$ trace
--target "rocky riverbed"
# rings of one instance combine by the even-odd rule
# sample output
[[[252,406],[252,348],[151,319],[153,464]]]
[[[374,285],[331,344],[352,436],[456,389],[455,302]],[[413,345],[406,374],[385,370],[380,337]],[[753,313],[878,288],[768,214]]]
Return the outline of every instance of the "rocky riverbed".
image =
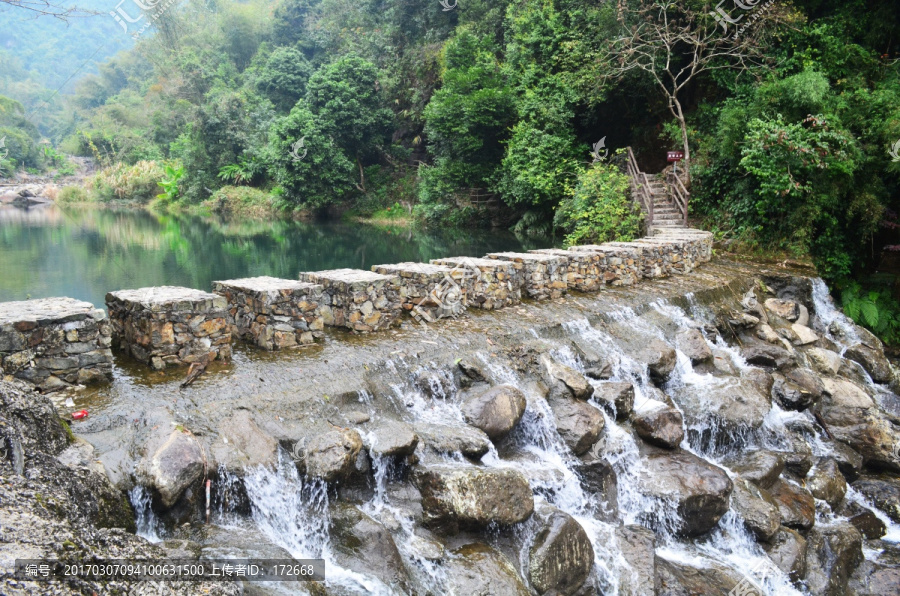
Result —
[[[580,594],[763,594],[894,595],[900,580],[900,408],[897,377],[877,339],[848,321],[829,303],[822,282],[795,272],[715,261],[684,277],[489,312],[360,337],[329,330],[322,344],[274,354],[239,347],[231,364],[213,364],[203,378],[181,391],[178,372],[141,373],[120,355],[112,387],[52,396],[63,413],[85,407],[91,412],[67,436],[47,398],[8,384],[2,385],[3,483],[0,507],[3,592],[44,593],[45,586],[10,580],[12,560],[26,556],[139,556],[296,558],[321,557],[327,561],[327,582],[301,586],[300,594]],[[287,592],[275,585],[176,585],[184,593]],[[57,593],[112,592],[113,586],[55,584]],[[211,480],[211,503],[202,488]]]

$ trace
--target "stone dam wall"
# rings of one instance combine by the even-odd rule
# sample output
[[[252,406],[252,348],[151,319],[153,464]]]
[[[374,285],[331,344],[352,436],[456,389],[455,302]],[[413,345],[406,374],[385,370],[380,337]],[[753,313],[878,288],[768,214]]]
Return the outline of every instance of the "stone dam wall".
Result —
[[[468,308],[494,310],[519,304],[523,298],[538,300],[561,298],[567,291],[596,292],[606,286],[633,285],[643,279],[661,278],[689,272],[712,257],[712,234],[699,229],[668,230],[633,242],[616,242],[559,249],[493,253],[484,258],[454,257],[431,260],[431,264],[411,263],[376,265],[369,271],[350,269],[299,273],[299,281],[262,277],[214,282],[212,292],[171,286],[118,290],[106,295],[109,317],[92,305],[63,297],[0,304],[0,373],[28,381],[45,391],[70,385],[109,381],[113,357],[109,349],[111,342],[138,361],[158,370],[213,359],[230,359],[232,340],[236,337],[270,350],[309,345],[321,336],[324,326],[345,328],[358,333],[376,332],[398,324],[404,312],[422,324],[462,314]]]

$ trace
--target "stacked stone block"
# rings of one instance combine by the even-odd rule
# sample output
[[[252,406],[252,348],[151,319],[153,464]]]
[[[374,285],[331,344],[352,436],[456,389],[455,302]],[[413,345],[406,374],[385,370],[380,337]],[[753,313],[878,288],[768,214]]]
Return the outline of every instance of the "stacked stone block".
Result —
[[[31,383],[45,392],[75,384],[85,384],[109,381],[112,376],[111,327],[106,314],[89,303],[67,298],[50,298],[24,301],[0,303],[0,375],[10,375]]]
[[[582,292],[594,292],[599,290],[606,282],[604,275],[607,268],[607,258],[605,253],[582,251],[578,252],[559,249],[538,249],[529,251],[530,253],[556,256],[567,260],[567,269],[566,280],[568,290],[574,290]]]
[[[271,350],[287,348],[314,343],[315,338],[321,336],[324,325],[322,317],[318,312],[323,290],[321,285],[263,276],[258,277],[214,282],[212,291],[225,297],[228,303],[229,321],[233,326],[233,334],[264,349]]]
[[[675,240],[682,240],[688,242],[687,251],[691,254],[690,258],[696,263],[701,263],[708,262],[712,259],[713,233],[705,231],[687,228],[682,229],[660,230],[651,238],[664,241]]]
[[[113,292],[106,294],[106,302],[116,344],[126,353],[158,370],[171,366],[187,365],[201,360],[211,354],[220,359],[226,360],[231,358],[231,328],[226,298],[212,293],[182,287],[162,286]]]
[[[522,275],[524,280],[523,290],[530,298],[541,300],[561,297],[567,290],[568,258],[550,254],[503,252],[487,254],[487,258],[511,262],[516,270]]]
[[[325,325],[343,327],[359,332],[369,332],[388,328],[397,322],[402,311],[402,304],[399,291],[400,279],[395,275],[384,275],[370,271],[350,269],[337,269],[317,272],[305,272],[300,274],[300,281],[322,285],[323,291],[319,312]]]
[[[606,243],[601,245],[585,245],[569,247],[569,250],[576,253],[585,252],[603,254],[606,260],[603,278],[606,283],[615,286],[624,286],[636,284],[643,276],[641,264],[642,252],[641,247],[629,246],[622,243]]]
[[[371,270],[379,274],[399,277],[398,289],[402,307],[418,320],[428,322],[443,318],[460,316],[468,305],[469,296],[474,286],[475,277],[472,271],[464,268],[455,268],[439,265],[410,262],[396,264],[374,265]]]
[[[465,257],[452,257],[454,258],[435,259],[430,263],[445,266],[460,270],[468,270],[472,278],[471,294],[468,301],[470,307],[492,310],[514,305],[520,303],[522,287],[524,283],[524,274],[515,268],[512,262],[492,259]]]

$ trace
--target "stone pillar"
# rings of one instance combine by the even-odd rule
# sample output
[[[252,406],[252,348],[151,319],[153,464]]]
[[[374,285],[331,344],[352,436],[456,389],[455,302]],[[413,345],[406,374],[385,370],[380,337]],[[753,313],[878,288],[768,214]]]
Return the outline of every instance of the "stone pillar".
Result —
[[[113,292],[107,293],[106,302],[113,328],[113,335],[118,346],[126,353],[158,370],[171,366],[185,365],[196,362],[212,353],[219,359],[229,360],[231,356],[231,327],[228,323],[227,301],[223,296],[184,287],[163,286]]]
[[[607,258],[606,253],[582,251],[578,252],[559,249],[539,249],[529,251],[530,253],[551,255],[567,259],[567,269],[566,280],[568,289],[583,292],[596,292],[605,285],[604,273],[607,267]]]
[[[324,324],[322,317],[318,312],[323,293],[323,286],[304,282],[263,276],[257,277],[213,282],[213,292],[225,297],[228,303],[229,321],[233,326],[232,333],[264,349],[271,350],[313,344],[315,337],[321,337]]]
[[[399,294],[399,276],[384,275],[370,271],[350,269],[338,269],[325,271],[300,273],[301,281],[318,284],[324,288],[319,311],[325,325],[344,327],[359,332],[368,332],[388,328],[398,321],[401,311],[401,302]]]
[[[61,388],[68,385],[107,382],[112,379],[111,327],[106,314],[89,303],[64,297],[0,303],[0,375],[10,375],[29,382],[46,391]]]
[[[432,260],[430,263],[468,271],[473,280],[472,294],[469,300],[469,306],[489,310],[497,309],[521,303],[521,294],[524,283],[524,274],[513,266],[512,262],[492,259],[465,257],[453,257]]]
[[[406,263],[378,265],[372,267],[372,271],[384,275],[396,276],[399,280],[399,292],[402,308],[410,313],[416,320],[429,322],[442,318],[458,316],[464,312],[474,288],[474,275],[467,269],[425,263],[405,262]]]
[[[606,268],[603,274],[604,280],[612,286],[624,286],[636,284],[643,276],[641,263],[643,251],[640,246],[631,246],[621,243],[605,243],[600,245],[585,245],[569,247],[569,250],[575,252],[596,252],[606,256]]]
[[[546,253],[525,253],[503,252],[487,254],[487,258],[511,262],[523,278],[523,289],[530,298],[539,300],[543,299],[560,298],[567,290],[568,258]]]

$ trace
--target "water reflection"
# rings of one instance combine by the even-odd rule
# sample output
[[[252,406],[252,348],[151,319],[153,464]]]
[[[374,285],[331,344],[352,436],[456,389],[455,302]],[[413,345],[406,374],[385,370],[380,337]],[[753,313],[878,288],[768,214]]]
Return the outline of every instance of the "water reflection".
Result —
[[[154,285],[179,285],[208,290],[213,280],[263,275],[295,279],[300,271],[348,267],[368,269],[375,264],[428,260],[448,256],[482,256],[488,252],[549,247],[551,241],[528,239],[525,244],[509,232],[468,230],[440,232],[378,227],[345,222],[300,222],[284,220],[254,220],[153,213],[145,210],[92,208],[60,208],[53,206],[27,210],[0,205],[0,301],[67,295],[103,306],[106,291]]]

